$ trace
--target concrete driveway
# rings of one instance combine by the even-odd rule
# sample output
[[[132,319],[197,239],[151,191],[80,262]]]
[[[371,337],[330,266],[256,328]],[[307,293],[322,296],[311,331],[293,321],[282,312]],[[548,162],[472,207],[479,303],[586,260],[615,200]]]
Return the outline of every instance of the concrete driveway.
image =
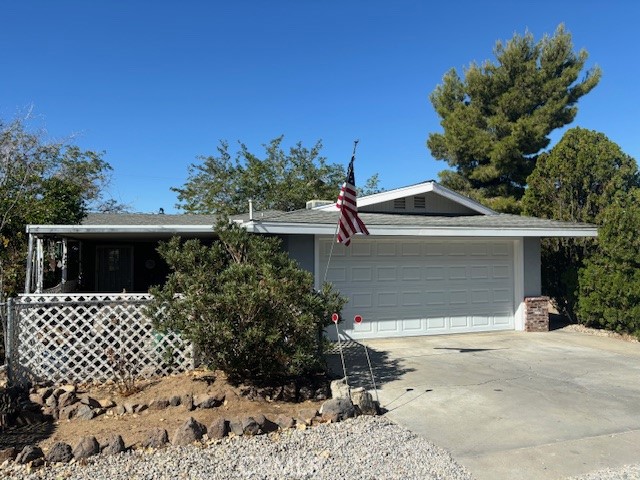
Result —
[[[380,402],[389,418],[446,449],[478,479],[552,479],[581,474],[598,469],[640,462],[640,344],[560,330],[547,333],[512,332],[421,337],[367,341],[377,383]],[[344,348],[351,385],[371,386],[362,347],[353,344]]]

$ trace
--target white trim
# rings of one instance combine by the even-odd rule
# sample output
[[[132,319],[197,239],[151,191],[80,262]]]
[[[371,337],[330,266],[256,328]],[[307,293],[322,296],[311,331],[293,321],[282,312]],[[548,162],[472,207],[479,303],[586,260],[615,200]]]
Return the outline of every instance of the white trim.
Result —
[[[397,225],[390,225],[386,226],[367,226],[371,236],[434,236],[438,237],[445,236],[472,237],[597,237],[597,227],[574,228],[566,227],[561,228],[509,227],[477,227],[473,228],[465,227],[428,227]],[[253,222],[242,224],[247,230],[253,233],[278,234],[300,234],[333,235],[336,226],[331,224]]]
[[[516,331],[524,331],[524,313],[525,309],[524,298],[524,240],[522,237],[514,240],[514,327]]]
[[[357,199],[358,208],[394,200],[400,198],[418,195],[425,193],[433,192],[454,202],[464,206],[476,212],[486,215],[497,215],[497,212],[469,198],[440,185],[433,181],[413,185],[399,188],[379,193],[361,197]],[[329,211],[334,211],[338,210],[336,203],[313,208],[314,210]]]
[[[318,290],[321,288],[321,274],[322,276],[320,265],[320,243],[318,235],[314,235],[314,275],[315,289]]]
[[[85,233],[89,234],[102,233],[213,233],[215,227],[213,224],[209,225],[184,225],[176,224],[174,225],[26,225],[26,232],[32,234],[72,234]]]

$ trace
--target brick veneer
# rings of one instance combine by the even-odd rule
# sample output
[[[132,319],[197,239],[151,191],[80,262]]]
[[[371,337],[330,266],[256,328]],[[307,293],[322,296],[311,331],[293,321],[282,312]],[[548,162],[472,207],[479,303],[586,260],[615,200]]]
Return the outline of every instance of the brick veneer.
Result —
[[[524,328],[526,332],[545,332],[549,331],[549,316],[548,307],[549,297],[543,296],[537,297],[525,297],[525,313]]]

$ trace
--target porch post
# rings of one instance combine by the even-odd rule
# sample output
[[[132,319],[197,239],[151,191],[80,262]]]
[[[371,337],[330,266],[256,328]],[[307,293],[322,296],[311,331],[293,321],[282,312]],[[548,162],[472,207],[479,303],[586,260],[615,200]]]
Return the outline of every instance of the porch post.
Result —
[[[44,268],[44,242],[43,238],[36,238],[36,263],[37,261],[36,270],[36,288],[35,293],[42,293],[43,286]]]
[[[61,288],[61,292],[64,293],[66,292],[66,287],[68,272],[67,260],[68,250],[68,242],[66,237],[63,237],[62,242],[62,267]]]
[[[28,248],[26,264],[26,272],[24,292],[26,294],[31,293],[32,272],[33,262],[33,234],[29,233],[28,238]]]

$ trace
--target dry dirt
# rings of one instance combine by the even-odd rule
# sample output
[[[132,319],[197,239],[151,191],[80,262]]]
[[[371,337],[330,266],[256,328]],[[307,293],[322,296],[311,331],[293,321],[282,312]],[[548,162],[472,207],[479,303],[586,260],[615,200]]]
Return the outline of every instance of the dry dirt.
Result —
[[[310,408],[319,408],[322,402],[318,401],[311,401],[296,403],[250,400],[240,394],[240,387],[231,386],[222,373],[201,370],[135,384],[141,391],[124,397],[114,385],[109,385],[86,387],[78,386],[78,392],[86,392],[96,400],[111,399],[119,405],[129,401],[148,404],[156,398],[168,398],[174,395],[210,393],[225,393],[225,403],[218,408],[188,410],[182,405],[161,410],[146,410],[137,414],[111,415],[107,414],[101,415],[91,420],[82,420],[74,419],[55,422],[53,434],[38,443],[45,450],[55,442],[62,441],[74,446],[82,436],[93,435],[102,443],[110,434],[119,434],[123,437],[126,447],[132,446],[141,441],[149,430],[155,427],[166,428],[170,439],[175,430],[191,416],[208,427],[216,419],[222,417],[228,420],[239,417],[261,414],[272,420],[282,414],[296,418],[299,411]]]

